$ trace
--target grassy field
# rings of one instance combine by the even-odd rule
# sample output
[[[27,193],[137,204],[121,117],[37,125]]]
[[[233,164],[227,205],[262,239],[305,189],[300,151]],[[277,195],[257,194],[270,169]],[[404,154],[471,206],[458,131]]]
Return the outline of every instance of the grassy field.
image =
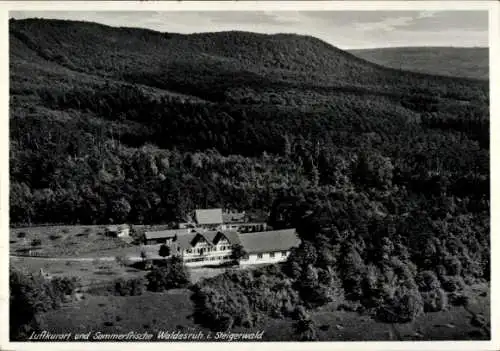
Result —
[[[28,249],[34,249],[42,255],[58,257],[63,257],[80,256],[85,254],[98,252],[103,253],[109,250],[121,249],[131,247],[131,245],[118,238],[115,238],[104,235],[105,230],[105,226],[42,226],[36,227],[14,228],[10,230],[10,250],[11,254],[21,253]]]
[[[25,253],[29,249],[36,252],[41,256],[56,257],[66,257],[70,258],[79,257],[85,258],[94,257],[140,257],[141,251],[145,251],[149,258],[159,258],[158,253],[159,245],[149,246],[135,245],[128,243],[123,239],[111,237],[104,235],[106,226],[102,225],[90,225],[86,226],[72,225],[65,226],[43,226],[33,227],[11,228],[10,233],[10,253],[13,255]],[[133,229],[140,235],[147,231],[163,230],[167,228],[167,225],[133,225]],[[37,240],[40,245],[33,245]]]
[[[10,262],[11,266],[28,272],[37,273],[42,269],[46,273],[55,276],[80,277],[83,286],[94,284],[100,284],[112,281],[118,278],[123,278],[127,279],[145,276],[146,272],[120,263],[114,260],[102,260],[98,259],[80,260],[59,259],[55,260],[43,258],[27,257],[11,257]],[[189,269],[192,284],[202,279],[212,277],[224,273],[226,268],[219,268],[198,267]]]
[[[130,267],[126,266],[116,261],[89,260],[83,261],[59,260],[51,260],[42,258],[22,257],[10,257],[10,263],[12,267],[21,269],[30,272],[37,273],[41,269],[52,276],[59,276],[76,277],[80,278],[82,285],[85,286],[93,284],[99,284],[109,282],[119,278],[130,278],[144,276],[146,272]]]
[[[190,330],[207,332],[208,330],[195,324],[192,317],[193,305],[190,299],[191,291],[184,289],[178,289],[163,293],[152,293],[148,292],[141,296],[127,297],[86,295],[85,299],[76,304],[42,315],[43,327],[54,332],[83,332],[91,330],[99,330],[103,332],[127,332],[131,330],[139,332],[144,331],[155,332],[161,330]],[[346,311],[335,311],[324,308],[312,313],[311,317],[316,324],[319,341],[356,341],[439,340],[488,340],[488,335],[485,331],[471,323],[472,314],[463,307],[450,307],[447,311],[423,314],[410,324],[394,324],[380,323],[369,317]],[[293,320],[264,320],[262,325],[249,329],[236,327],[232,332],[247,332],[264,331],[264,341],[290,341],[295,340]],[[469,309],[481,314],[489,321],[489,296],[476,296],[469,302]]]
[[[140,296],[123,297],[119,296],[100,296],[86,295],[86,298],[77,304],[60,310],[52,311],[43,315],[43,327],[53,332],[87,332],[91,330],[105,332],[114,332],[169,330],[194,328],[198,330],[203,329],[194,324],[191,317],[192,311],[192,303],[190,299],[190,291],[183,289],[179,289],[163,293],[146,293]]]
[[[323,308],[310,314],[316,325],[319,341],[360,341],[360,336],[367,341],[395,341],[402,340],[406,341],[433,340],[439,341],[454,340],[488,340],[490,336],[481,328],[470,323],[474,313],[484,317],[486,321],[490,321],[490,302],[489,295],[481,296],[479,295],[489,290],[487,286],[483,285],[470,288],[464,292],[470,299],[468,308],[451,306],[446,311],[422,314],[411,323],[399,324],[391,324],[378,322],[368,316],[363,316],[353,312],[330,310]],[[292,339],[294,335],[293,328],[293,322],[289,320],[283,321],[272,321],[267,327],[267,338],[271,340],[284,341]]]

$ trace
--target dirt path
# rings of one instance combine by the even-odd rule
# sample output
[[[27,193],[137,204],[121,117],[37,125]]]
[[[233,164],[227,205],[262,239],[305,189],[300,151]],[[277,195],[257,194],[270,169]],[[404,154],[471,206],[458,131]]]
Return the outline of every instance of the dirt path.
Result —
[[[112,261],[116,260],[116,258],[111,256],[107,257],[48,257],[32,256],[14,255],[10,255],[10,258],[34,259],[40,260],[55,261],[95,261],[93,260],[102,261]]]

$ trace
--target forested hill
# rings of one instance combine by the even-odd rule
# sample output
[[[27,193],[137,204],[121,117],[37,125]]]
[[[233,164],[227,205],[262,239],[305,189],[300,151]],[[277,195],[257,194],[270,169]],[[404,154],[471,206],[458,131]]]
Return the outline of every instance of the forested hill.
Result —
[[[278,90],[289,90],[296,87],[316,93],[329,93],[333,90],[346,88],[355,91],[394,94],[439,92],[445,98],[468,98],[471,90],[483,97],[488,84],[420,75],[381,67],[367,62],[315,38],[295,35],[269,35],[241,32],[204,33],[191,35],[165,34],[142,29],[114,28],[92,23],[73,22],[54,20],[23,20],[11,21],[10,30],[12,56],[33,60],[40,63],[47,61],[75,71],[178,91],[219,101],[227,99],[240,84],[254,90],[258,96]],[[252,98],[251,92],[240,92],[234,99]]]
[[[381,48],[369,49],[349,50],[350,53],[374,63],[389,67],[424,73],[489,80],[489,49],[484,47],[476,47],[472,48],[460,47],[395,47],[393,48]]]
[[[309,192],[326,194],[363,185],[353,171],[363,152],[368,152],[370,160],[391,170],[383,179],[368,179],[363,186],[374,187],[396,184],[419,193],[435,174],[447,175],[453,189],[468,193],[460,185],[479,175],[488,177],[489,118],[488,83],[483,81],[434,76],[385,68],[363,60],[315,38],[288,34],[266,35],[242,32],[228,32],[185,35],[154,32],[149,30],[111,27],[93,23],[35,19],[10,21],[11,157],[11,221],[16,222],[107,222],[111,221],[164,222],[182,218],[189,209],[208,206],[269,209],[277,196],[302,195]]]

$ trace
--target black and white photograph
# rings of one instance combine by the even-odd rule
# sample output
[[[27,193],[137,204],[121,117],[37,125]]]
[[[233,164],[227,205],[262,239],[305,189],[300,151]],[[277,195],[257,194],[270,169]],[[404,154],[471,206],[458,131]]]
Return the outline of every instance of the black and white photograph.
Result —
[[[4,128],[8,128],[3,175],[8,183],[2,224],[5,262],[2,275],[9,330],[1,344],[15,343],[34,348],[91,344],[134,343],[168,344],[213,343],[234,348],[241,343],[294,342],[312,347],[329,342],[366,342],[365,349],[373,342],[480,342],[463,345],[480,350],[494,350],[492,304],[492,214],[490,144],[490,104],[492,75],[492,19],[498,17],[498,6],[479,1],[468,8],[438,7],[429,0],[427,6],[385,7],[297,6],[252,7],[233,3],[171,8],[164,4],[116,4],[100,10],[97,2],[84,8],[30,9],[28,5],[4,10],[7,50],[3,55],[8,72],[4,86],[6,98]]]

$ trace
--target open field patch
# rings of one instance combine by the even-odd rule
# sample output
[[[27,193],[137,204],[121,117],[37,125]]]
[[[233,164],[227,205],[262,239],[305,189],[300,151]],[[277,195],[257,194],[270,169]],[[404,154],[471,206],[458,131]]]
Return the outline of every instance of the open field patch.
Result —
[[[16,228],[10,229],[10,254],[26,255],[30,251],[36,255],[56,257],[69,256],[76,256],[90,253],[101,252],[105,252],[108,250],[129,248],[132,246],[121,239],[110,237],[105,235],[105,226],[90,226],[69,225],[65,226],[47,226]]]
[[[25,257],[11,257],[10,264],[12,267],[24,270],[28,272],[37,273],[42,269],[44,273],[54,276],[59,276],[76,277],[80,279],[82,286],[86,286],[96,284],[100,284],[113,281],[118,278],[132,278],[144,276],[146,272],[123,265],[113,260],[107,261],[95,259],[93,260],[81,260],[77,261],[63,260],[52,260],[43,258]]]
[[[186,329],[191,328],[202,329],[194,324],[191,317],[193,305],[190,299],[191,291],[183,289],[179,289],[163,293],[151,293],[147,292],[143,295],[123,297],[119,296],[98,296],[86,295],[86,298],[77,304],[65,308],[47,313],[42,316],[44,328],[56,332],[87,332],[91,330],[98,330],[104,332],[148,331]]]
[[[76,304],[42,315],[43,327],[54,332],[85,332],[91,330],[98,330],[105,332],[149,331],[154,333],[160,330],[191,330],[208,332],[208,330],[194,323],[192,316],[194,306],[190,299],[191,291],[184,289],[177,289],[162,293],[146,293],[140,296],[100,296],[86,295],[85,299]],[[470,323],[470,314],[462,307],[452,307],[446,311],[424,314],[411,323],[403,324],[380,323],[368,316],[346,311],[330,311],[322,310],[311,313],[319,340],[324,341],[355,341],[442,340],[488,340],[487,336]],[[290,319],[279,320],[273,319],[263,319],[259,325],[252,328],[236,327],[232,332],[247,332],[264,331],[263,341],[288,341],[295,340],[294,321]],[[487,300],[481,306],[476,306],[484,311],[488,310]]]

